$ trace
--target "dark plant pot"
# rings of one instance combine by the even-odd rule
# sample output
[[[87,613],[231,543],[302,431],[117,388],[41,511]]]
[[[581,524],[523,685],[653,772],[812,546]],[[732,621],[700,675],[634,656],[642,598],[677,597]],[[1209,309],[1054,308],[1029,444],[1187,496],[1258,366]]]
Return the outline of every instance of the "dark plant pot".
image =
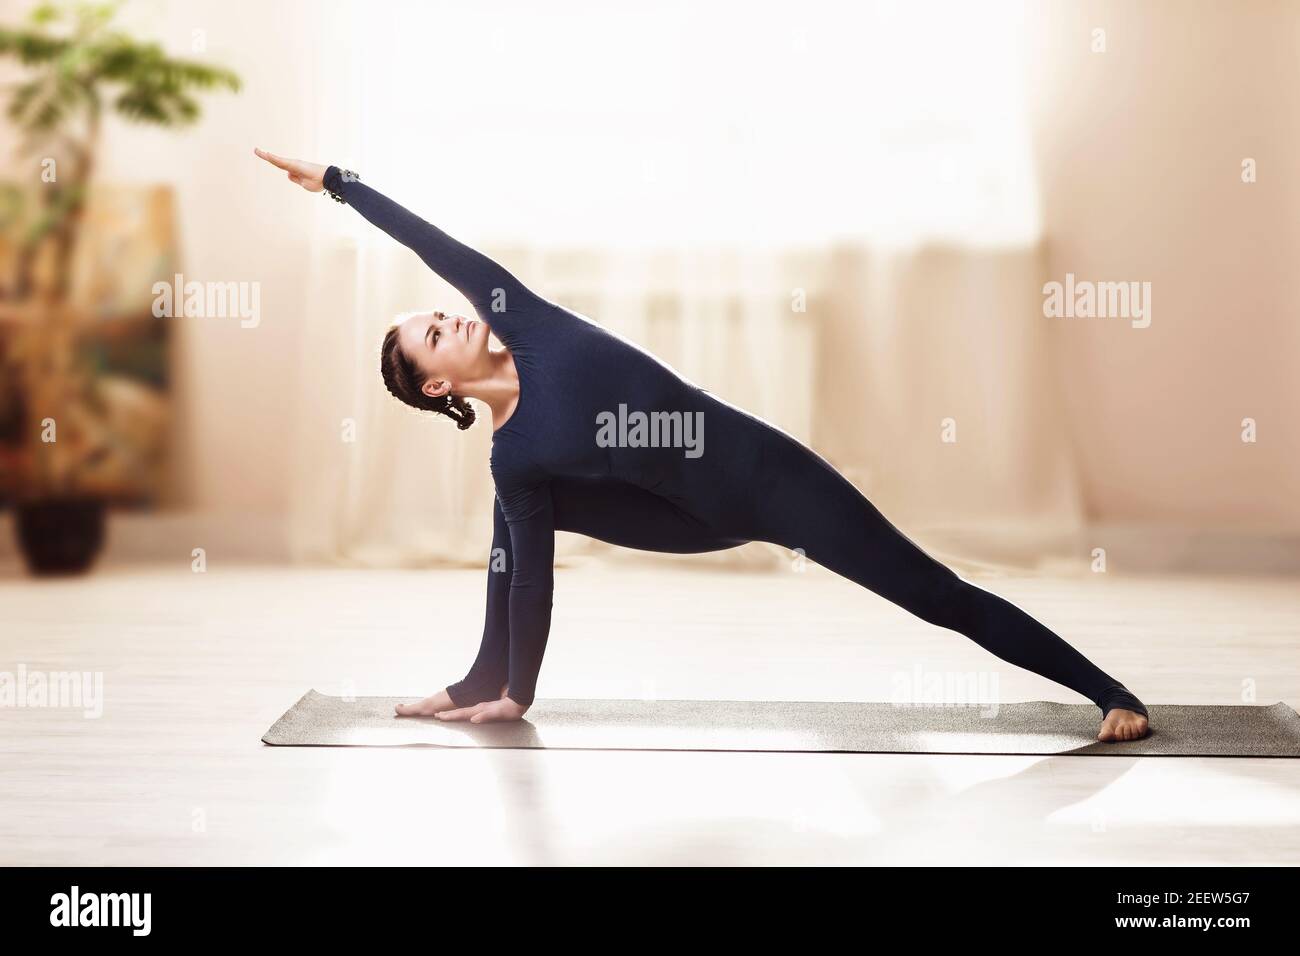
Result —
[[[87,571],[93,564],[102,548],[105,537],[107,507],[103,499],[68,497],[14,502],[18,542],[29,570],[36,575],[78,574]]]

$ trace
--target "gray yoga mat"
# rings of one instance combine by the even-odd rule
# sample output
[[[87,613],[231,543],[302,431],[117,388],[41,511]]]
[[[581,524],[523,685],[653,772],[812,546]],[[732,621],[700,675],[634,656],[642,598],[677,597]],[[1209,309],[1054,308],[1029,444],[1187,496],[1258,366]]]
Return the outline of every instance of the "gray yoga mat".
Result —
[[[421,746],[479,748],[822,752],[859,752],[1138,756],[1300,757],[1300,714],[1282,702],[1267,706],[1149,705],[1152,733],[1138,742],[1104,743],[1095,740],[1100,714],[1097,707],[1039,701],[994,705],[904,706],[887,703],[659,700],[537,699],[522,721],[482,724],[443,721],[435,717],[398,717],[393,706],[414,701],[411,697],[336,697],[309,691],[267,731],[262,740],[276,746]]]

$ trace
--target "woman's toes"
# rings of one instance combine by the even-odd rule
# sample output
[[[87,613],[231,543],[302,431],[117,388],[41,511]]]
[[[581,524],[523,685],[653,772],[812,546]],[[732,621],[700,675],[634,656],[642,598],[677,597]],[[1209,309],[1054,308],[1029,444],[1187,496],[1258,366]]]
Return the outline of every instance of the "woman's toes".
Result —
[[[1103,720],[1097,739],[1106,742],[1138,740],[1144,733],[1145,723],[1139,714],[1116,709],[1109,712]]]
[[[1097,736],[1098,740],[1109,742],[1118,741],[1131,741],[1141,739],[1148,735],[1149,721],[1141,715],[1133,712],[1113,710],[1104,720]]]

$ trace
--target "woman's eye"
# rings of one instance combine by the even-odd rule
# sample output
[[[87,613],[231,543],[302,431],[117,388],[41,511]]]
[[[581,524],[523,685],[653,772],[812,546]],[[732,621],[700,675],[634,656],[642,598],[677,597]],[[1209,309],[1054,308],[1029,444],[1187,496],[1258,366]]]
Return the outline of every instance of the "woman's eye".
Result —
[[[435,330],[432,337],[432,345],[436,346],[438,339],[440,335],[440,330]]]

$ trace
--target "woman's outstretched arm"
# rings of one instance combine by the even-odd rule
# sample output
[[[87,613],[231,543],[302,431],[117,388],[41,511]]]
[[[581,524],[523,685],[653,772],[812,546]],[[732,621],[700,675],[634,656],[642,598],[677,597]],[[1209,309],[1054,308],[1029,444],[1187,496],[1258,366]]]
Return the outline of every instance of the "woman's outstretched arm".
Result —
[[[311,192],[329,191],[357,210],[363,217],[412,250],[434,271],[464,295],[491,327],[493,315],[519,311],[537,301],[537,297],[504,267],[487,256],[458,241],[424,219],[333,165],[327,166],[281,157],[256,148],[255,154],[288,173],[290,180]]]

